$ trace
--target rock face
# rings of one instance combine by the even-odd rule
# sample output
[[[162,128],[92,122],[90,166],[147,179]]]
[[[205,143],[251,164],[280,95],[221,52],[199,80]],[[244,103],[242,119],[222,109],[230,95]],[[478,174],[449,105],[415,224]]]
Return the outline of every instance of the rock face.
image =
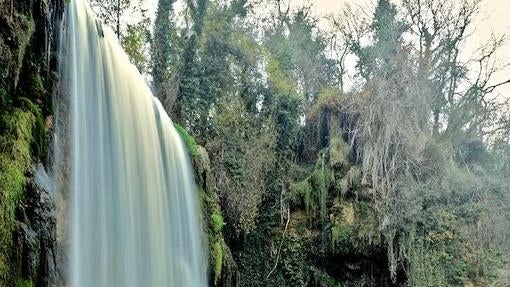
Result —
[[[18,252],[21,275],[26,278],[32,278],[36,286],[47,286],[56,284],[62,276],[57,272],[56,255],[56,208],[54,200],[50,195],[51,187],[46,185],[37,178],[46,175],[41,164],[35,168],[32,168],[31,176],[27,182],[24,206],[20,206],[19,217],[15,238],[16,246],[19,246]],[[34,176],[37,174],[43,173],[43,175]]]
[[[55,209],[48,187],[40,184],[36,181],[36,163],[43,162],[48,158],[47,149],[51,131],[51,103],[57,87],[57,52],[60,19],[63,12],[64,0],[0,0],[0,286],[47,286],[56,281],[58,277],[56,270],[54,245],[56,232]]]
[[[204,225],[203,228],[206,232],[208,246],[209,260],[209,286],[215,286],[235,287],[239,285],[239,272],[237,264],[234,259],[232,253],[223,236],[223,232],[224,221],[214,181],[210,173],[211,171],[209,155],[204,147],[197,145],[196,149],[197,153],[192,159],[195,175],[196,183],[201,197],[203,221]]]
[[[56,70],[56,54],[51,52],[56,50],[59,31],[58,27],[63,10],[64,0],[1,0],[0,6],[0,106],[7,109],[15,104],[20,97],[25,97],[45,108],[51,106],[51,95],[55,87],[52,72]]]

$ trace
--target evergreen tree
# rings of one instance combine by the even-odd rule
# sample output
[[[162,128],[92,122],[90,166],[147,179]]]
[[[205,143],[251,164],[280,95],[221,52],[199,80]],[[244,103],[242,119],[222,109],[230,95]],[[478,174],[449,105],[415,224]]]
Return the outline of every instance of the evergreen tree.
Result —
[[[170,78],[172,74],[172,68],[175,69],[175,67],[177,56],[177,42],[175,25],[173,19],[173,11],[172,7],[175,0],[159,0],[156,15],[156,19],[154,25],[154,31],[151,54],[152,66],[151,72],[153,87],[155,94],[162,102],[164,107],[168,109],[171,105],[172,97],[169,93],[170,85],[176,83],[170,83]]]
[[[186,120],[187,116],[186,113],[190,111],[186,107],[190,107],[194,101],[193,99],[197,93],[197,88],[199,85],[198,72],[198,68],[195,61],[197,51],[199,50],[199,42],[204,26],[204,20],[206,13],[209,0],[187,0],[186,3],[189,9],[192,23],[187,23],[187,27],[188,29],[182,54],[182,59],[180,64],[179,79],[179,89],[176,100],[176,104],[173,110],[173,115],[178,121],[182,121],[185,125],[189,125]]]

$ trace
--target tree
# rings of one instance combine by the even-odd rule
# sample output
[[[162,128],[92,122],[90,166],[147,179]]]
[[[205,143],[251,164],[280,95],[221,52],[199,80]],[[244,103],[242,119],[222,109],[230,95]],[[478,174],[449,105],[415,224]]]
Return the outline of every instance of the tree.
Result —
[[[122,19],[132,4],[132,0],[91,0],[91,5],[98,15],[106,24],[111,26],[119,39],[121,38],[123,32],[122,29]]]
[[[146,16],[144,11],[142,11],[141,18],[140,22],[133,24],[127,24],[125,35],[121,38],[121,43],[125,51],[129,56],[131,61],[138,69],[141,74],[148,72],[149,61],[148,56],[145,52],[148,45],[151,37],[149,28],[150,26],[150,18]]]
[[[175,0],[159,0],[154,27],[154,34],[151,52],[152,68],[151,72],[153,87],[155,94],[160,100],[167,110],[171,109],[175,100],[176,89],[172,89],[172,85],[177,85],[176,81],[172,81],[172,68],[175,75],[178,48],[177,47],[178,44],[175,26],[173,19],[173,11],[172,7]]]
[[[126,53],[127,53],[131,61],[138,69],[142,74],[147,72],[149,55],[145,52],[150,40],[150,19],[146,14],[147,11],[143,7],[141,0],[136,1],[130,0],[91,0],[90,5],[100,19],[107,25],[112,27]],[[133,22],[126,22],[128,16],[138,20]]]
[[[275,138],[275,130],[270,121],[257,119],[246,108],[245,104],[239,96],[223,97],[213,113],[213,136],[206,146],[215,159],[212,165],[212,169],[224,208],[227,220],[231,224],[228,228],[234,237],[251,233],[255,229],[257,220],[263,199],[269,188],[268,176],[272,171],[276,160],[274,156]]]
[[[477,54],[467,61],[461,60],[461,49],[470,35],[470,31],[479,12],[480,0],[458,1],[442,0],[436,1],[405,0],[403,4],[410,27],[410,31],[416,40],[413,45],[418,57],[418,68],[420,79],[429,82],[432,107],[432,130],[435,137],[448,135],[455,136],[455,132],[467,126],[474,132],[481,136],[488,120],[493,117],[494,110],[501,110],[501,104],[489,96],[498,87],[509,84],[510,80],[505,80],[498,82],[493,81],[494,75],[505,65],[498,65],[496,59],[497,50],[505,43],[505,37],[494,37],[480,47]]]
[[[186,42],[183,49],[179,72],[179,90],[177,95],[175,107],[173,107],[173,113],[175,118],[182,121],[186,116],[186,107],[190,107],[196,90],[195,89],[198,83],[198,79],[196,78],[198,70],[195,62],[196,54],[199,49],[199,40],[202,34],[208,4],[209,0],[187,0],[186,2],[190,17],[187,18],[186,25],[187,30],[186,35]]]
[[[357,152],[357,159],[362,168],[363,184],[373,190],[374,203],[380,220],[379,224],[388,246],[390,272],[395,276],[399,267],[404,265],[412,285],[419,286],[442,279],[445,285],[461,284],[467,275],[465,269],[452,267],[466,264],[488,264],[483,254],[476,255],[476,263],[462,257],[462,250],[471,244],[479,244],[486,239],[469,239],[477,223],[466,223],[460,228],[455,220],[445,223],[443,216],[463,218],[468,213],[482,221],[485,215],[474,210],[472,206],[492,206],[492,200],[500,197],[506,186],[489,172],[491,166],[487,164],[489,142],[484,140],[488,131],[505,130],[505,113],[502,103],[489,96],[493,91],[509,81],[492,82],[491,78],[498,69],[493,57],[502,42],[501,38],[494,38],[480,49],[469,63],[460,61],[460,47],[468,35],[468,30],[478,10],[478,1],[404,1],[405,13],[398,15],[398,6],[387,0],[379,0],[368,25],[348,30],[346,35],[351,51],[358,59],[356,69],[361,78],[352,95],[346,98],[340,108],[349,114],[351,142]],[[421,269],[431,260],[448,262],[434,270]],[[450,259],[435,255],[433,249],[442,246]],[[458,234],[459,239],[449,242],[449,233]],[[498,227],[494,225],[482,233],[493,233]],[[345,27],[352,28],[353,19],[348,19]],[[501,221],[508,213],[498,217],[489,220]],[[491,182],[489,190],[482,187],[487,182]]]

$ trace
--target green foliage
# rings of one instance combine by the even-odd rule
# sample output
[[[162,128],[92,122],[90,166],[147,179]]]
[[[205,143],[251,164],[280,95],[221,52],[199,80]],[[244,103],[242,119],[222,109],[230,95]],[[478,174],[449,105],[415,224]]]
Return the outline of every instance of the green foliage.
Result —
[[[178,42],[176,38],[175,24],[172,20],[173,14],[172,6],[175,0],[159,0],[154,27],[154,35],[151,47],[151,73],[153,80],[153,86],[157,97],[165,104],[165,100],[162,96],[164,87],[170,76],[171,70],[173,67],[175,69],[176,46]]]
[[[429,250],[422,248],[418,248],[418,250],[413,250],[412,259],[410,263],[409,281],[409,285],[418,287],[425,286],[436,287],[443,286],[449,286],[447,280],[444,268],[440,263],[442,253],[435,250]]]
[[[218,233],[220,233],[222,230],[224,225],[225,225],[223,217],[220,213],[215,213],[211,215],[211,217],[213,224],[213,230]]]
[[[16,283],[15,287],[34,287],[36,286],[34,282],[32,280],[28,279],[18,278],[16,282]]]
[[[290,71],[283,70],[277,58],[272,57],[269,61],[267,68],[268,76],[269,74],[270,84],[273,89],[283,94],[290,95],[294,93],[295,84],[292,76],[288,74]]]
[[[286,281],[286,286],[306,286],[310,279],[310,275],[309,268],[310,264],[308,261],[307,254],[303,251],[306,247],[306,243],[302,241],[302,239],[296,236],[291,235],[286,239],[284,247],[282,251],[282,255],[281,270]]]
[[[202,61],[199,61],[197,55],[200,48],[200,38],[204,29],[204,20],[206,15],[209,2],[208,0],[199,0],[195,1],[188,1],[187,4],[193,25],[184,31],[183,35],[187,38],[183,46],[179,64],[179,68],[178,75],[180,79],[178,83],[179,87],[176,97],[173,109],[173,115],[174,119],[181,121],[197,135],[199,130],[196,125],[207,124],[205,120],[208,115],[208,102],[204,102],[204,97],[207,97],[207,85],[202,85],[203,81],[200,74],[203,68],[208,66],[202,65]]]
[[[174,122],[174,126],[181,138],[185,144],[189,152],[191,157],[194,158],[199,157],[198,149],[197,148],[197,144],[194,138],[180,125]]]
[[[444,242],[440,243],[427,243],[417,242],[415,246],[410,247],[409,253],[411,252],[409,264],[409,286],[414,286],[418,287],[427,286],[433,287],[446,286],[463,286],[467,281],[467,263],[458,250],[454,250],[461,246],[457,244]]]
[[[9,266],[9,262],[12,250],[12,233],[15,227],[15,212],[23,197],[24,186],[25,182],[25,174],[28,170],[30,164],[31,144],[33,140],[32,135],[36,117],[30,112],[25,111],[21,109],[15,109],[1,117],[0,122],[0,229],[0,282],[8,282],[12,280]]]
[[[150,23],[150,18],[146,16],[142,12],[142,19],[140,22],[133,24],[128,24],[126,30],[125,34],[121,40],[122,46],[129,57],[131,61],[138,69],[141,74],[147,72],[148,68],[148,56],[145,52],[146,46],[150,39],[150,33],[149,29]]]
[[[293,204],[293,206],[300,207],[304,205],[308,213],[314,210],[314,202],[312,198],[312,193],[313,191],[308,178],[296,183],[290,182],[290,200]]]
[[[335,213],[331,220],[331,245],[333,253],[342,253],[357,252],[360,254],[370,254],[371,250],[381,244],[381,240],[378,228],[377,216],[372,206],[364,202],[353,202],[335,203],[335,206],[332,208]]]
[[[312,279],[312,275],[311,268],[312,262],[309,261],[309,256],[315,249],[313,241],[296,233],[296,230],[289,231],[284,239],[282,236],[283,229],[278,229],[276,233],[266,234],[260,230],[254,234],[254,236],[248,240],[249,245],[241,252],[239,261],[240,271],[243,276],[242,285],[251,287],[262,286],[278,287],[281,286],[308,286]],[[279,259],[275,266],[276,256],[263,246],[276,238],[279,240],[283,239]]]
[[[209,190],[205,191],[199,188],[203,210],[202,214],[204,214],[206,218],[205,222],[207,223],[207,237],[209,248],[209,261],[215,287],[217,285],[222,275],[222,270],[225,259],[225,249],[224,245],[225,245],[223,238],[222,231],[225,224],[218,201],[215,194],[214,190]]]
[[[393,198],[391,214],[385,232],[387,240],[393,236],[390,230],[398,230],[398,249],[392,252],[399,252],[402,256],[390,257],[390,264],[397,264],[399,260],[407,262],[408,268],[407,274],[413,286],[455,286],[464,285],[470,279],[484,278],[490,280],[501,266],[495,264],[496,256],[490,255],[491,245],[486,241],[487,235],[493,232],[504,232],[505,228],[496,224],[500,219],[495,219],[501,216],[506,217],[505,213],[492,217],[492,223],[486,222],[483,209],[493,205],[494,198],[499,198],[504,186],[477,164],[471,166],[464,164],[458,165],[447,147],[435,145],[433,154],[429,148],[426,151],[435,172],[442,171],[431,178],[429,172],[419,183],[411,176],[403,177],[397,180],[397,194]],[[447,159],[434,160],[434,154],[445,154]],[[480,224],[487,226],[483,232],[478,231]],[[480,273],[474,271],[473,268],[480,269]],[[484,193],[484,198],[478,197]]]
[[[264,245],[266,241],[271,235],[266,233],[261,230],[257,230],[252,237],[247,238],[247,248],[244,248],[239,254],[238,264],[240,273],[244,276],[241,279],[241,286],[251,287],[266,286],[271,287],[288,286],[285,281],[281,272],[277,272],[268,278],[267,276],[273,267],[274,263],[272,260],[268,260],[268,258],[274,259]]]
[[[325,272],[315,267],[312,267],[312,281],[315,285],[312,286],[323,287],[342,287],[345,285],[343,285],[334,278]]]
[[[215,160],[212,164],[212,170],[220,191],[220,195],[224,201],[225,218],[229,224],[226,228],[233,228],[232,232],[240,234],[250,232],[254,227],[263,195],[267,188],[264,183],[267,176],[274,164],[274,153],[275,133],[271,124],[266,121],[261,121],[254,117],[247,109],[243,101],[238,97],[227,102],[221,101],[213,114],[214,138],[208,142],[206,147]]]

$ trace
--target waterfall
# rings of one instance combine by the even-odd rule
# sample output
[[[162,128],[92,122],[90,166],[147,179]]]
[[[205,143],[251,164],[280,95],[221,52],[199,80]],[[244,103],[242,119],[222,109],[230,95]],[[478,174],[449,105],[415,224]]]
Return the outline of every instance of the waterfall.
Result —
[[[69,94],[68,105],[69,122],[68,126],[70,210],[70,287],[139,287],[143,286],[188,287],[206,287],[206,265],[200,231],[199,208],[194,188],[193,175],[185,148],[170,119],[137,70],[131,63],[111,30],[100,25],[84,0],[72,0],[67,7],[61,38],[61,80],[64,93]]]

